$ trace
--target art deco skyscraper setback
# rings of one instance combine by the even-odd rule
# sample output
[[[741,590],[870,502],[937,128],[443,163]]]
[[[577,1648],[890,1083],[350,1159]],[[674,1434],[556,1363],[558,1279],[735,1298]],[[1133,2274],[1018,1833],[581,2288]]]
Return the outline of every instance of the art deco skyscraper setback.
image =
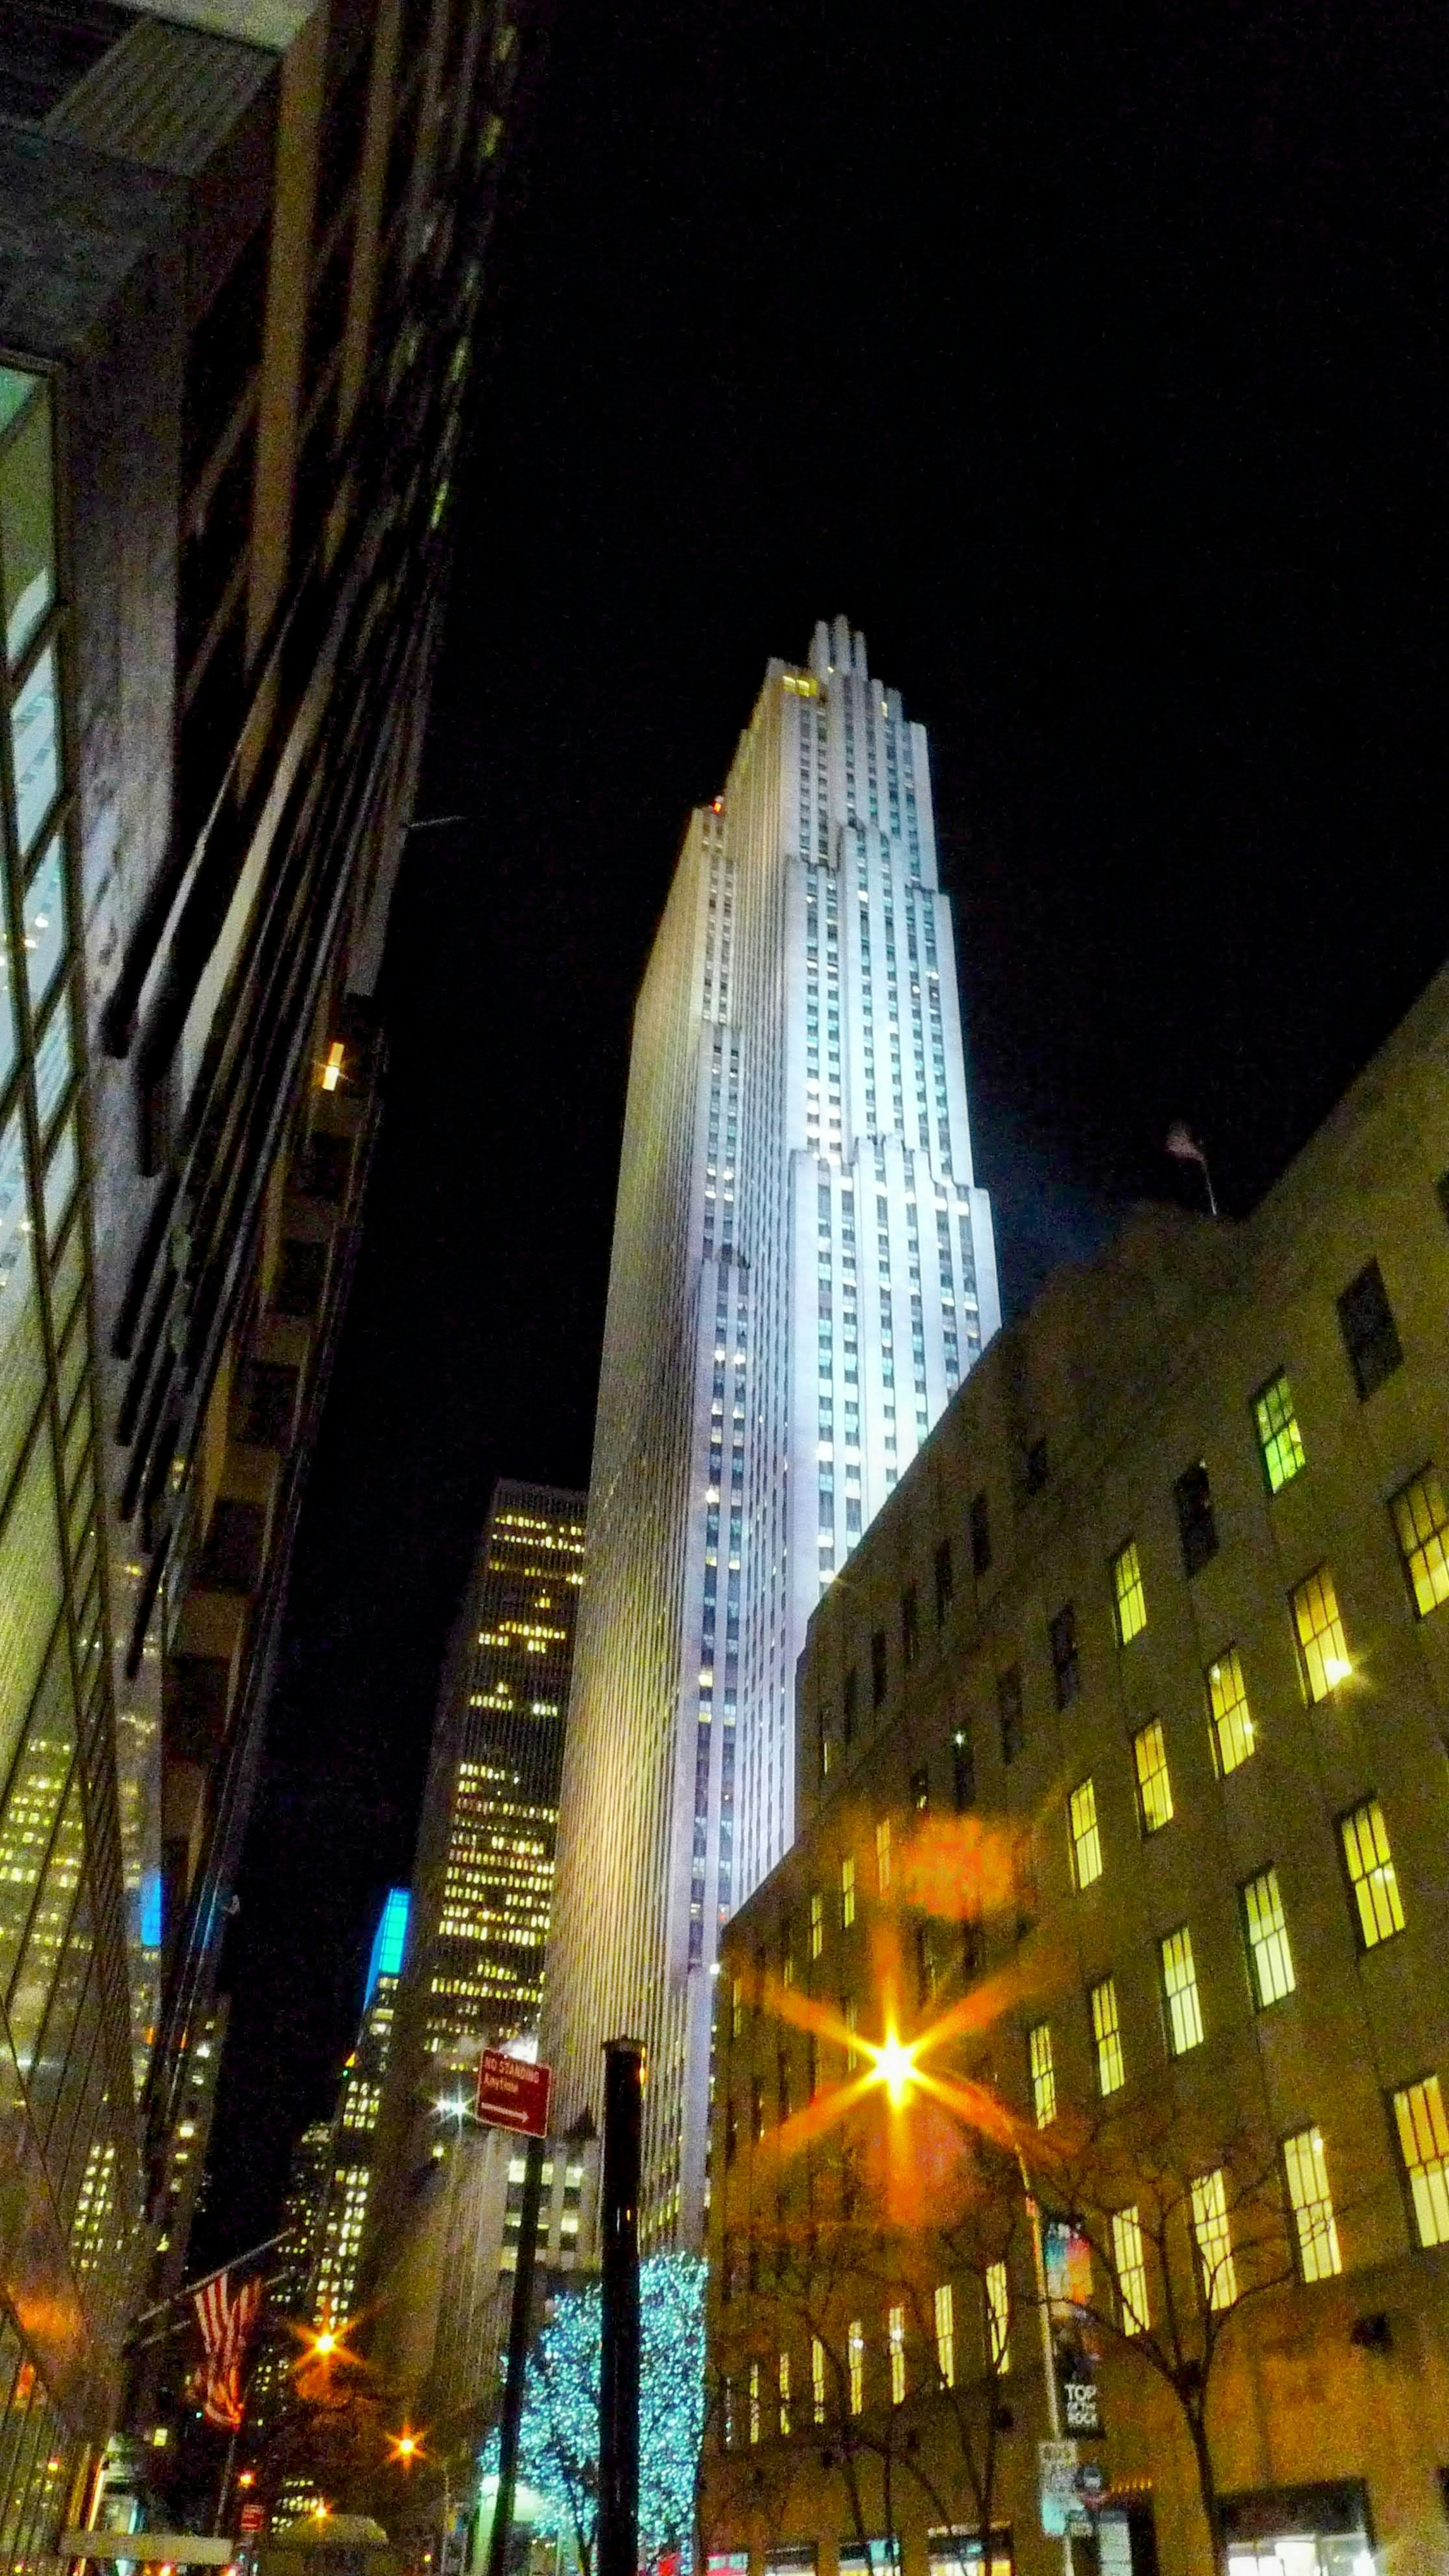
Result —
[[[636,1012],[589,1506],[589,1543],[561,1811],[556,1926],[545,2001],[545,2049],[558,2060],[565,2114],[597,2098],[600,2042],[627,2027],[649,2042],[644,2234],[698,2238],[704,2197],[712,1973],[719,1925],[781,1855],[794,1832],[793,1678],[810,1613],[1000,1320],[989,1204],[973,1181],[950,907],[939,886],[925,734],[868,670],[863,639],[840,621],[817,627],[807,666],[772,663],[722,796],[692,817]]]

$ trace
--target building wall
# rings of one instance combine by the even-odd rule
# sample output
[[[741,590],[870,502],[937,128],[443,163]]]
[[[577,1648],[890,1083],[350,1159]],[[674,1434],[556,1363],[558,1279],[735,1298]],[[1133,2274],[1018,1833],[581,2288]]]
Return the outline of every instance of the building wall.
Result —
[[[1414,2086],[1449,2083],[1449,2008],[1441,1966],[1449,1930],[1449,1687],[1443,1462],[1449,1454],[1449,1111],[1442,1080],[1449,979],[1442,975],[1252,1218],[1240,1227],[1143,1212],[1097,1263],[1059,1276],[972,1376],[813,1622],[799,1690],[802,1841],[728,1930],[723,1961],[729,2032],[717,2106],[714,2355],[736,2378],[736,2441],[713,2472],[719,2545],[762,2545],[764,2496],[791,2488],[772,2537],[833,2546],[854,2536],[841,2476],[821,2475],[814,2423],[782,2445],[772,2390],[749,2441],[748,2359],[768,2373],[789,2303],[766,2298],[771,2245],[820,2222],[827,2249],[844,2142],[860,2132],[861,2172],[889,2196],[891,2136],[909,2134],[921,2279],[950,2278],[953,2193],[978,2229],[1021,2198],[963,2180],[980,2126],[1022,2146],[1046,2206],[1073,2166],[1110,2209],[1148,2201],[1147,2127],[1180,2185],[1177,2291],[1195,2317],[1189,2187],[1208,2171],[1258,2177],[1228,2210],[1243,2283],[1264,2278],[1225,2345],[1210,2418],[1218,2478],[1244,2530],[1294,2529],[1288,2490],[1318,2484],[1361,2495],[1383,2565],[1438,2565],[1449,2547],[1443,2498],[1448,2246],[1449,2184],[1435,2166],[1437,2109],[1417,2095],[1427,2163],[1415,2189],[1401,2144]],[[1181,2419],[1128,2340],[1103,2334],[1104,2463],[1119,2498],[1151,2501],[1163,2567],[1207,2567]],[[1048,2432],[1028,2236],[1019,2224],[1007,2248],[1016,2316],[999,2508],[1026,2571],[1060,2563],[1036,2522],[1034,2442]],[[949,2021],[924,2064],[987,2093],[910,2099],[917,2130],[893,2132],[869,2048]],[[928,2344],[911,2326],[901,2424],[938,2460],[949,2428]],[[869,2405],[890,2425],[889,2305],[879,2268],[873,2291],[855,2287]],[[962,2372],[986,2369],[980,2279],[956,2270]],[[899,2491],[908,2570],[921,2569],[932,2515],[907,2476]],[[1318,2224],[1292,2212],[1293,2141],[1314,2140]],[[1202,2041],[1171,2001],[1187,1929]],[[1111,1981],[1121,2064],[1103,2052],[1092,2000]],[[958,2456],[955,2511],[975,2524]],[[1129,1541],[1141,1596],[1121,1596]],[[1113,2139],[1122,2159],[1109,2200],[1104,2166]],[[1332,1594],[1340,1630],[1314,1633]],[[1040,2093],[1048,2033],[1054,2101]]]
[[[561,1821],[558,1927],[550,1960],[544,2034],[571,2109],[596,2098],[602,2040],[630,2029],[649,2043],[643,2240],[699,2239],[705,2198],[713,1975],[720,1923],[790,1843],[795,1817],[792,1679],[809,1616],[999,1320],[989,1209],[972,1176],[950,907],[938,884],[925,733],[868,672],[863,638],[820,625],[805,667],[773,662],[720,799],[692,816],[636,1010],[589,1506],[589,1548]]]

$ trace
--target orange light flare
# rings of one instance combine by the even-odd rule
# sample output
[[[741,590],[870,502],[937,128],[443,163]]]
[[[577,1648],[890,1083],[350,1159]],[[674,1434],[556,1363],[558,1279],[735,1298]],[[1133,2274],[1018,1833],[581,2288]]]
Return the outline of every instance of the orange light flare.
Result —
[[[415,2461],[426,2457],[422,2436],[405,2426],[400,2433],[387,2435],[392,2462],[409,2469]]]

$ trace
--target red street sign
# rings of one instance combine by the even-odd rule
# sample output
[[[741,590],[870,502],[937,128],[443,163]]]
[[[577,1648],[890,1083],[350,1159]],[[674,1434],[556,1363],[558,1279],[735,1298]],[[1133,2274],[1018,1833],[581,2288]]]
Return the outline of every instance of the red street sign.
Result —
[[[540,2137],[547,2136],[552,2070],[492,2049],[482,2051],[478,2073],[476,2108],[479,2121],[521,2134]]]
[[[239,2530],[242,2535],[251,2535],[260,2533],[265,2529],[266,2515],[265,2507],[259,2502],[250,2501],[242,2506],[239,2517]]]

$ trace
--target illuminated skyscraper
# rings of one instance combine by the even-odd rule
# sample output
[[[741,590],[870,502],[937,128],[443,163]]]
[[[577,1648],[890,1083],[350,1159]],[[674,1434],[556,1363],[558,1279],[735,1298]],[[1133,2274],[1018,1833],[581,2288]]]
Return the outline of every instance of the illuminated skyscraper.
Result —
[[[598,2098],[600,2042],[626,2028],[649,2042],[644,2234],[698,2239],[704,2197],[712,1974],[719,1925],[779,1858],[794,1834],[793,1679],[810,1614],[1000,1320],[990,1209],[972,1173],[950,907],[938,884],[926,735],[868,670],[863,637],[819,624],[805,667],[773,661],[722,796],[692,816],[636,1012],[589,1506],[589,1549],[561,1808],[557,1916],[545,2004],[544,2049],[559,2065],[564,2116]]]
[[[344,2320],[354,2312],[362,2250],[376,2163],[376,2142],[393,2034],[398,1983],[405,1950],[409,1911],[408,1891],[392,1890],[388,1894],[371,1951],[357,2044],[345,2067],[334,2129],[330,2181],[322,2212],[320,2243],[311,2298],[314,2321]]]

